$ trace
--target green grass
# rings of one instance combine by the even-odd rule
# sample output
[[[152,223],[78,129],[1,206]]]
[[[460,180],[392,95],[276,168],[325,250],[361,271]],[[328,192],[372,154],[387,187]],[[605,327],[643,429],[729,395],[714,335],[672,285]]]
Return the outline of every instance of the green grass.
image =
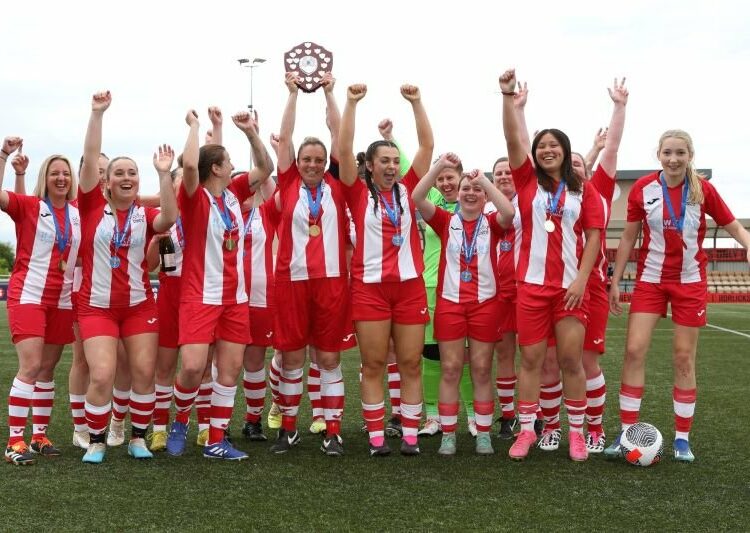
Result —
[[[64,456],[23,468],[0,463],[0,530],[153,530],[416,530],[608,530],[651,531],[748,530],[750,517],[750,456],[746,442],[750,339],[707,327],[701,334],[698,362],[698,405],[690,441],[698,459],[691,466],[671,461],[672,416],[671,323],[663,320],[655,334],[648,363],[647,382],[641,417],[663,430],[667,460],[655,467],[643,469],[594,457],[582,465],[568,461],[566,442],[557,453],[533,452],[529,460],[516,464],[507,458],[508,443],[494,440],[495,456],[475,457],[471,437],[461,428],[458,456],[449,459],[436,455],[440,438],[421,439],[422,456],[368,459],[366,437],[359,432],[360,412],[357,381],[358,359],[355,353],[346,354],[344,364],[347,393],[344,429],[346,456],[337,459],[324,457],[318,450],[319,439],[306,433],[301,444],[283,457],[268,453],[268,444],[239,444],[252,458],[237,465],[204,460],[195,446],[181,459],[160,455],[150,463],[129,460],[124,447],[109,450],[105,464],[94,467],[80,463],[81,452],[68,443],[72,432],[66,386],[71,353],[67,349],[56,375],[57,399],[49,435],[63,450]],[[625,318],[611,319],[607,353],[603,359],[609,394],[604,424],[611,437],[618,427],[617,394],[625,331]],[[0,382],[2,386],[0,435],[7,435],[6,395],[18,363],[7,333],[5,308],[0,308]],[[710,305],[709,323],[750,333],[750,308],[739,305]],[[239,396],[232,431],[239,436],[243,403]],[[309,410],[304,400],[299,428],[309,426]]]

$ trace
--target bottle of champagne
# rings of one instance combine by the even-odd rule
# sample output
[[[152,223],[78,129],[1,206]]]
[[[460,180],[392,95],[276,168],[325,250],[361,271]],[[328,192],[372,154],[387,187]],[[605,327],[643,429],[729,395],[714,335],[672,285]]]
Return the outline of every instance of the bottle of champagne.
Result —
[[[159,249],[161,264],[161,272],[171,272],[176,270],[175,246],[170,235],[159,238]]]

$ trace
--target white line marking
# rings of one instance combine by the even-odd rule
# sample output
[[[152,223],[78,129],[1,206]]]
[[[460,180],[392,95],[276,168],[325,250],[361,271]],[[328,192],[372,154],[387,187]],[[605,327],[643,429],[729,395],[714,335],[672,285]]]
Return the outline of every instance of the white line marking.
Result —
[[[750,334],[744,333],[734,330],[722,327],[707,323],[706,326],[712,328],[722,331],[745,337],[750,339]]]

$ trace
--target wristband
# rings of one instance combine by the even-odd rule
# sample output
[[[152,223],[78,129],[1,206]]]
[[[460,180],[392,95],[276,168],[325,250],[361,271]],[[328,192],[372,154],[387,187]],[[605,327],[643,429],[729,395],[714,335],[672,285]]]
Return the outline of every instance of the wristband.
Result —
[[[10,154],[10,153],[5,151],[4,149],[0,149],[0,152],[6,156],[7,158]]]
[[[25,174],[25,172],[21,173],[15,173],[16,176],[24,176]]]
[[[501,94],[505,96],[516,96],[516,92],[509,92],[501,91]]]

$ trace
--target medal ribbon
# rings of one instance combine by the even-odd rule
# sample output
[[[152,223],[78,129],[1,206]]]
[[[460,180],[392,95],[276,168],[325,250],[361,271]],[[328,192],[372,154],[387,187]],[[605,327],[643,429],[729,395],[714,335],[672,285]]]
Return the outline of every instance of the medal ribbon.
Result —
[[[663,194],[672,223],[673,227],[679,232],[682,233],[686,211],[687,200],[689,189],[689,183],[686,177],[684,181],[682,193],[680,217],[678,219],[675,214],[665,179],[662,172],[660,175],[660,180],[662,187]]]
[[[70,227],[69,206],[68,202],[65,203],[65,221],[64,230],[61,234],[56,214],[50,201],[48,196],[44,198],[45,202],[52,216],[56,235],[57,246],[60,254],[63,254],[69,240]]]
[[[119,228],[118,218],[116,209],[113,209],[114,226],[113,237],[114,256],[117,256],[119,248],[121,247],[125,240],[125,238],[130,229],[131,221],[131,217],[135,207],[134,202],[129,208],[124,227],[121,232]]]
[[[233,226],[233,221],[231,215],[231,213],[227,207],[226,200],[226,191],[224,190],[221,195],[222,210],[221,208],[220,210],[216,201],[212,202],[213,208],[217,211],[221,218],[224,224],[226,230],[231,233]]]
[[[565,185],[565,181],[561,180],[559,184],[555,193],[554,199],[548,191],[548,206],[549,210],[548,213],[550,216],[554,213],[556,213],[560,198]]]
[[[184,230],[182,224],[181,218],[178,214],[178,216],[176,220],[176,227],[177,225],[176,231],[178,239],[178,243],[180,247],[184,249],[185,240],[184,239]]]
[[[396,204],[396,199],[395,187],[391,190],[392,194],[393,209],[391,208],[382,193],[378,192],[379,197],[384,210],[386,213],[388,218],[396,229],[397,234],[401,233],[400,232],[400,210]]]
[[[322,202],[322,181],[316,186],[316,196],[317,197],[313,198],[311,190],[309,187],[305,186],[304,187],[306,191],[308,200],[308,206],[310,214],[316,224],[318,219]]]
[[[467,239],[467,234],[465,228],[465,222],[459,211],[458,216],[462,223],[462,237],[463,243],[462,250],[462,254],[466,262],[467,270],[475,254],[478,236],[484,217],[480,215],[480,218],[477,220],[471,240],[470,245]]]
[[[247,222],[245,223],[244,230],[244,236],[246,236],[251,230],[251,226],[257,207],[254,207],[250,210]]]

